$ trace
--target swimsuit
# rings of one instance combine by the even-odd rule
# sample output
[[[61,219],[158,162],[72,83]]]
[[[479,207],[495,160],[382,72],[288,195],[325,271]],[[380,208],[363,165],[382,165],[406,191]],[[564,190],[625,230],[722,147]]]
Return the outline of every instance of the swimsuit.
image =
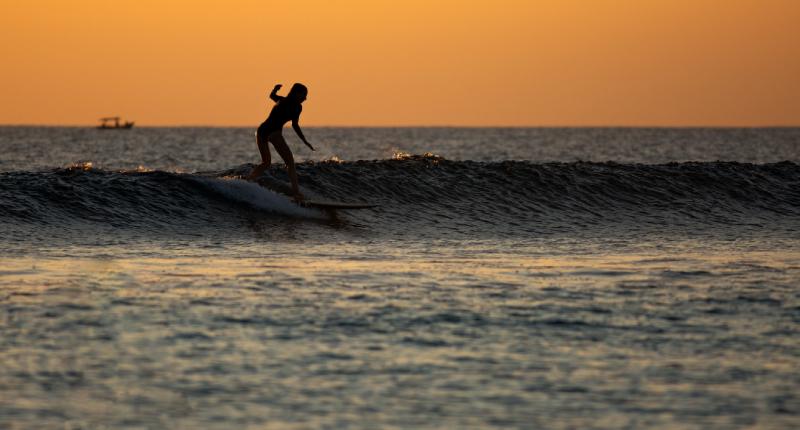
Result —
[[[286,122],[298,118],[302,110],[302,106],[298,103],[293,103],[283,98],[274,105],[268,117],[258,128],[257,134],[264,136],[268,136],[275,131],[280,132]]]

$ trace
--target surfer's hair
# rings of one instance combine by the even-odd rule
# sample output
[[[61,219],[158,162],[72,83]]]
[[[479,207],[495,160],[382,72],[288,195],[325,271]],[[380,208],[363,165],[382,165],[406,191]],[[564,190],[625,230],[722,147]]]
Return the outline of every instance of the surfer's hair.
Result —
[[[308,94],[308,90],[306,86],[300,83],[294,83],[290,90],[288,95],[291,96],[298,94],[304,95],[304,96]]]

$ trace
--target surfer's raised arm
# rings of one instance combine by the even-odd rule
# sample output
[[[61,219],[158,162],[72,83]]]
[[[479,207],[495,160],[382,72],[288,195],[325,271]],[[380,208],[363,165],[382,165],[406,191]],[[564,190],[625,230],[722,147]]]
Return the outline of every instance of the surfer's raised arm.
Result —
[[[299,112],[298,115],[293,119],[292,120],[292,127],[296,133],[304,143],[306,145],[313,151],[315,151],[314,147],[307,141],[300,127],[299,122]]]
[[[283,99],[285,97],[279,96],[277,94],[277,93],[283,85],[277,83],[269,95],[269,98],[276,102],[277,102]]]

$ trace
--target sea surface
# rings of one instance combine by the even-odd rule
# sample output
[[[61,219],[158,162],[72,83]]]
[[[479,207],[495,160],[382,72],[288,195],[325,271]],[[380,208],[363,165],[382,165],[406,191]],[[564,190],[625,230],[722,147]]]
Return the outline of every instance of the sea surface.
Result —
[[[165,428],[169,429],[448,428],[591,429],[595,428],[762,429],[799,428],[800,420],[800,129],[546,128],[307,128],[306,135],[318,150],[312,153],[287,129],[285,133],[299,163],[300,184],[308,198],[375,203],[378,208],[338,212],[337,216],[296,205],[283,195],[243,179],[259,160],[251,128],[141,128],[117,132],[75,127],[0,127],[0,429]],[[274,164],[260,183],[275,184],[288,179],[274,151]]]

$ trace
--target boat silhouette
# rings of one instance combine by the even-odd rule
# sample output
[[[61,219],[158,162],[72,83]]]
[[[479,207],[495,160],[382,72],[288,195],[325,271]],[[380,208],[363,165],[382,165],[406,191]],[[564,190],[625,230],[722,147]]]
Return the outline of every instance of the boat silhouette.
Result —
[[[99,119],[102,123],[96,128],[101,129],[129,129],[133,127],[134,123],[133,121],[126,121],[120,124],[120,117],[104,117]]]

